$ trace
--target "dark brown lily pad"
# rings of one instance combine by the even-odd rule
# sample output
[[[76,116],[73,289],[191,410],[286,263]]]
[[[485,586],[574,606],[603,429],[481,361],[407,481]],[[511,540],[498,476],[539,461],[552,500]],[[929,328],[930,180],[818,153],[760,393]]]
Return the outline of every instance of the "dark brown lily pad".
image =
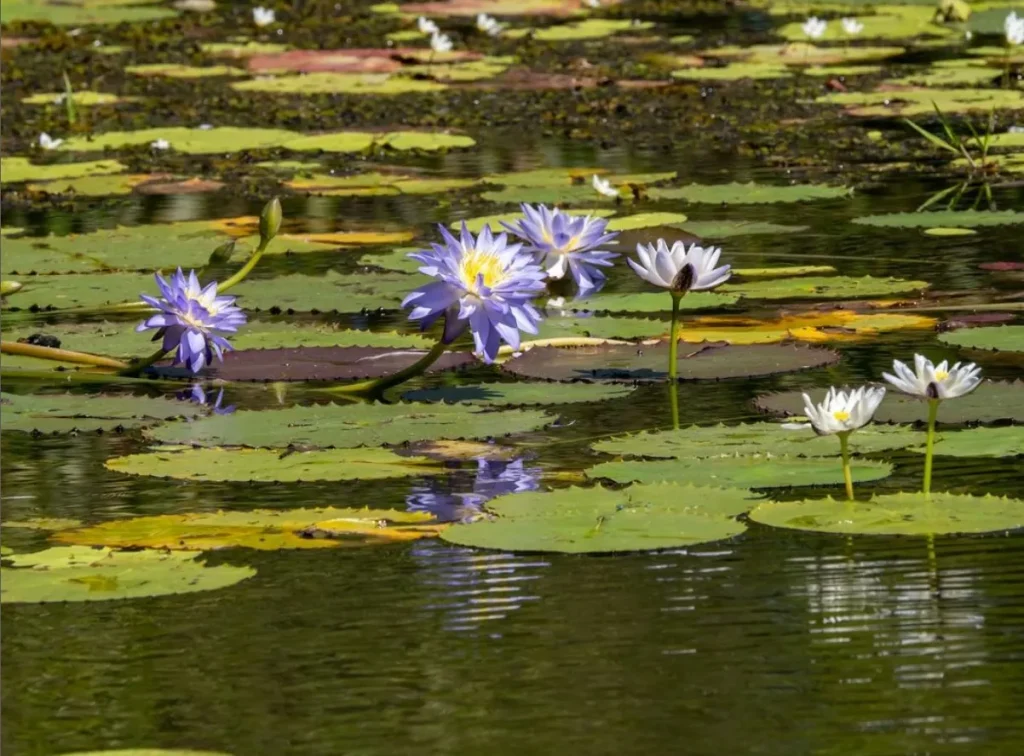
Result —
[[[531,378],[562,381],[589,380],[624,382],[664,381],[667,377],[668,343],[660,342],[654,345],[610,344],[588,347],[561,348],[555,347],[536,347],[506,363],[504,369],[516,375]],[[782,344],[754,345],[730,345],[723,343],[699,345],[680,344],[678,363],[680,380],[714,380],[768,375],[812,368],[835,363],[840,359],[839,353],[828,349]]]
[[[938,423],[955,424],[1009,421],[1016,423],[1024,423],[1024,381],[994,381],[986,380],[972,393],[954,400],[944,401],[939,410]],[[880,422],[904,424],[925,421],[927,414],[927,404],[919,399],[890,390],[876,412],[875,419]],[[796,416],[804,414],[804,404],[801,391],[787,391],[758,396],[753,403],[758,410],[777,416]],[[807,392],[812,401],[819,402],[824,398],[825,389],[812,389]]]
[[[1011,313],[977,313],[956,316],[937,324],[940,332],[1008,323],[1016,321],[1018,315]]]
[[[366,347],[301,347],[293,348],[236,351],[225,354],[224,362],[207,371],[208,377],[232,381],[339,381],[375,378],[390,374],[409,366],[425,355],[423,350],[402,350]],[[459,368],[475,363],[476,359],[468,352],[446,352],[428,369],[428,373]]]
[[[217,191],[226,186],[221,182],[209,179],[194,178],[179,180],[159,180],[147,182],[137,185],[134,189],[135,193],[150,195],[174,195],[203,193]]]

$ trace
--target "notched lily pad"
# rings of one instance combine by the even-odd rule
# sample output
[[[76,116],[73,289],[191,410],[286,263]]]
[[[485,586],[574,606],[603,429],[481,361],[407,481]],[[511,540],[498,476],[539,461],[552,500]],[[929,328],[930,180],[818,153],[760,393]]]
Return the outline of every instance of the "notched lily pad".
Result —
[[[93,601],[136,598],[213,590],[233,585],[257,574],[253,568],[222,565],[210,567],[197,560],[196,555],[153,550],[115,551],[108,548],[95,549],[87,546],[52,547],[40,552],[10,555],[4,558],[14,566],[1,569],[0,603],[35,603]]]
[[[938,339],[946,343],[968,349],[1024,353],[1024,325],[1006,325],[997,327],[979,328],[972,328],[954,332],[941,334]]]
[[[825,277],[807,276],[797,278],[747,282],[723,285],[719,290],[725,293],[734,293],[750,299],[850,299],[882,296],[925,290],[930,284],[925,281],[908,280],[891,277],[873,277],[831,276]]]
[[[209,367],[205,374],[210,377],[230,381],[340,381],[376,378],[391,374],[410,366],[425,355],[425,351],[414,349],[400,350],[370,347],[318,347],[237,350],[225,354],[223,362]],[[428,374],[477,364],[476,358],[468,352],[446,352],[426,370]]]
[[[634,390],[630,387],[583,383],[559,384],[508,382],[453,386],[417,390],[405,393],[402,398],[407,401],[479,404],[494,406],[553,405],[600,401],[624,397]]]
[[[890,228],[918,228],[959,227],[970,228],[1024,223],[1024,213],[1011,210],[993,211],[967,210],[963,211],[939,211],[890,213],[854,218],[851,222],[861,225]]]
[[[582,312],[638,312],[645,313],[670,312],[672,307],[672,299],[666,292],[602,293],[587,298],[566,303],[565,308]],[[735,304],[739,299],[739,295],[714,292],[693,292],[682,298],[679,302],[680,311],[710,310]]]
[[[1024,426],[1015,425],[1006,427],[981,427],[941,433],[936,439],[934,450],[936,455],[962,457],[1011,457],[1024,455]],[[923,454],[925,449],[924,445],[907,450]]]
[[[50,394],[18,395],[5,393],[0,396],[4,430],[46,433],[61,433],[95,431],[118,431],[130,428],[148,427],[164,421],[198,417],[205,414],[205,410],[196,404],[160,398],[133,396],[89,396],[66,394]]]
[[[597,346],[563,348],[553,347],[537,347],[503,364],[504,369],[521,377],[562,381],[582,380],[624,382],[664,381],[667,377],[668,344],[661,342],[653,345],[602,344]],[[708,345],[693,349],[679,348],[678,371],[680,380],[711,380],[768,375],[818,367],[838,362],[840,355],[832,350],[791,345],[773,344],[769,345]]]
[[[487,503],[487,510],[495,517],[479,519],[468,524],[455,524],[442,533],[443,540],[465,546],[512,551],[578,553],[609,553],[686,547],[733,537],[744,532],[745,526],[734,518],[755,504],[755,498],[748,490],[657,484],[635,486],[615,491],[602,488],[570,488],[547,492],[534,492],[502,496]]]
[[[749,515],[752,520],[768,526],[839,534],[888,535],[907,535],[911,536],[998,532],[1024,527],[1024,501],[987,495],[981,496],[933,492],[928,498],[920,493],[903,493],[875,496],[868,502],[839,501],[832,499],[760,503]]]
[[[648,195],[653,199],[675,200],[680,199],[693,203],[714,204],[757,204],[802,202],[816,200],[844,198],[852,193],[851,188],[822,185],[790,185],[776,186],[751,183],[734,183],[715,185],[691,184],[683,187],[663,188],[651,188]]]

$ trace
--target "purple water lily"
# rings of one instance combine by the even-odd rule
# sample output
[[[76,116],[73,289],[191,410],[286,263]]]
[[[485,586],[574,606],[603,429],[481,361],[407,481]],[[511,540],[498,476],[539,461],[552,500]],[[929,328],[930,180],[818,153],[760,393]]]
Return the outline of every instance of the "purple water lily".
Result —
[[[423,329],[445,314],[446,318],[442,341],[447,344],[455,340],[467,327],[471,329],[477,352],[488,362],[494,362],[502,339],[517,350],[520,343],[520,330],[535,335],[541,316],[529,301],[544,288],[544,272],[531,255],[523,250],[521,244],[509,244],[505,233],[494,236],[487,225],[475,239],[463,222],[459,239],[455,237],[443,226],[439,226],[444,244],[431,244],[432,248],[408,255],[421,263],[420,272],[440,279],[415,289],[403,302],[403,307],[411,307],[410,320],[419,320]]]
[[[175,362],[184,365],[193,373],[197,373],[210,363],[214,355],[222,361],[224,351],[233,349],[226,339],[216,331],[232,333],[246,322],[246,316],[240,308],[234,305],[235,297],[217,297],[217,282],[201,287],[194,270],[186,277],[180,268],[167,282],[160,274],[154,275],[162,297],[157,298],[142,294],[142,301],[160,311],[137,327],[138,332],[158,328],[154,340],[163,337],[163,349],[167,351],[176,350]]]
[[[542,472],[540,468],[525,468],[522,458],[510,462],[478,459],[478,468],[472,491],[444,493],[429,486],[416,487],[406,500],[407,508],[411,511],[428,512],[443,521],[471,519],[478,514],[484,502],[502,495],[538,490]]]
[[[579,296],[585,297],[596,292],[604,285],[606,277],[600,268],[612,266],[612,261],[619,254],[599,248],[615,242],[618,232],[607,232],[607,220],[591,216],[576,216],[540,205],[535,208],[524,203],[521,207],[525,217],[516,225],[503,222],[503,226],[514,234],[526,240],[528,250],[536,254],[539,262],[546,267],[548,276],[553,279],[563,279],[568,271],[576,282]]]

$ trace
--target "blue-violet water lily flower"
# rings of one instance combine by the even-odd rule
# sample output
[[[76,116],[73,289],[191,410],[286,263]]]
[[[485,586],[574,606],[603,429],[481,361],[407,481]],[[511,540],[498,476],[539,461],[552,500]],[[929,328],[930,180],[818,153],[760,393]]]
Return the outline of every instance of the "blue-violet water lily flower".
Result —
[[[600,267],[609,267],[618,254],[600,248],[605,245],[616,243],[617,232],[607,232],[607,220],[591,216],[576,216],[541,205],[536,208],[524,203],[521,208],[525,216],[515,225],[503,222],[505,228],[526,241],[528,251],[533,252],[551,279],[563,279],[568,271],[576,282],[581,298],[594,293],[604,285],[606,278]]]
[[[217,332],[233,333],[246,322],[246,314],[234,304],[236,297],[218,297],[216,281],[201,287],[194,270],[186,277],[180,268],[167,282],[160,274],[154,275],[162,298],[141,295],[141,300],[159,311],[137,327],[139,332],[151,329],[159,329],[153,340],[162,337],[164,351],[176,350],[175,362],[185,365],[191,372],[197,373],[212,362],[213,355],[223,360],[223,351],[233,349],[226,339]]]
[[[451,344],[467,327],[471,329],[477,351],[486,362],[494,362],[502,340],[518,350],[521,330],[536,335],[541,316],[530,302],[544,287],[545,273],[531,254],[523,249],[521,244],[509,244],[506,234],[493,235],[488,225],[475,238],[463,222],[458,239],[443,226],[439,226],[444,244],[431,244],[432,248],[408,255],[421,263],[420,273],[440,279],[415,289],[403,302],[403,307],[412,307],[409,319],[419,321],[424,329],[443,315],[447,316],[442,341]]]

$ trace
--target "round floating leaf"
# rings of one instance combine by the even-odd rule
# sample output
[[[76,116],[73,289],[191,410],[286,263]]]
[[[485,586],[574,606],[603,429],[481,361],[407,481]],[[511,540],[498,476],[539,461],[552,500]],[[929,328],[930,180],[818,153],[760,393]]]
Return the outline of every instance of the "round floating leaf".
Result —
[[[703,58],[713,58],[779,66],[786,64],[804,67],[809,65],[850,64],[859,62],[881,60],[902,54],[905,50],[900,47],[876,47],[860,46],[844,48],[832,47],[820,47],[804,41],[779,44],[764,44],[748,46],[725,46],[705,50],[699,53]]]
[[[228,511],[192,514],[152,516],[110,521],[84,528],[63,531],[52,536],[58,542],[108,547],[168,549],[173,551],[201,551],[224,548],[242,547],[260,550],[334,548],[345,545],[381,544],[436,536],[443,527],[433,523],[432,516],[424,513],[362,508],[319,508],[315,509]]]
[[[612,218],[609,222],[607,227],[608,231],[629,231],[683,223],[687,220],[687,216],[679,213],[659,212],[650,212]]]
[[[887,87],[874,92],[855,91],[832,93],[818,97],[815,102],[843,105],[848,115],[874,118],[909,117],[917,115],[934,115],[936,106],[944,115],[977,111],[987,113],[992,109],[1024,109],[1024,93],[1017,90],[970,87],[953,88],[923,87],[909,87]]]
[[[289,187],[295,190],[316,194],[335,196],[362,196],[373,195],[426,194],[446,192],[468,188],[480,183],[478,179],[460,179],[421,177],[412,175],[390,174],[373,172],[348,176],[315,173],[311,176],[295,178],[285,183]]]
[[[837,187],[822,185],[801,185],[781,186],[763,185],[752,183],[734,183],[718,185],[707,185],[691,184],[687,186],[668,188],[653,188],[647,193],[653,199],[685,200],[692,203],[717,204],[756,204],[802,202],[814,200],[842,198],[850,195],[852,190],[846,187]]]
[[[552,405],[599,401],[620,398],[633,392],[632,387],[582,383],[560,384],[536,383],[517,383],[493,383],[473,385],[448,386],[439,388],[415,390],[404,394],[403,399],[409,401],[518,406],[525,405]]]
[[[951,26],[945,26],[934,21],[936,13],[934,6],[889,4],[882,7],[884,13],[854,16],[862,26],[861,31],[856,35],[857,39],[880,39],[903,40],[924,36],[941,37],[951,37],[957,33]],[[783,25],[776,32],[786,39],[802,42],[808,37],[803,30],[803,21],[798,21]],[[821,38],[824,41],[848,42],[850,38],[846,33],[840,23],[834,22],[828,24]],[[840,3],[842,8],[860,3]]]
[[[571,488],[548,492],[524,493],[499,497],[487,503],[487,508],[495,517],[449,527],[442,535],[443,540],[466,546],[513,551],[579,553],[609,553],[686,547],[740,535],[746,528],[734,518],[754,505],[755,498],[747,490],[658,484],[633,486],[617,491],[600,488]]]
[[[86,107],[108,105],[132,101],[136,99],[129,97],[125,98],[114,94],[83,90],[75,90],[73,94],[73,102],[75,107],[81,106]],[[41,105],[61,107],[65,107],[64,92],[42,92],[21,99],[22,103],[30,105]]]
[[[924,230],[925,234],[930,236],[945,237],[968,236],[976,235],[977,231],[968,228],[948,227],[932,227]]]
[[[151,550],[125,552],[79,546],[49,548],[40,552],[12,555],[6,558],[14,567],[1,569],[3,576],[0,591],[0,603],[32,603],[111,600],[176,594],[219,589],[235,584],[256,574],[253,568],[224,565],[209,567],[196,560],[195,555]]]
[[[22,521],[8,520],[3,522],[2,526],[6,528],[17,528],[35,530],[53,531],[66,529],[80,526],[82,523],[77,520],[66,518],[30,518]]]
[[[590,380],[624,382],[664,381],[667,377],[668,345],[662,342],[654,345],[604,344],[596,346],[564,348],[552,347],[536,347],[504,364],[503,369],[522,377],[558,381]],[[840,357],[838,353],[826,349],[787,345],[704,346],[692,351],[680,348],[678,375],[682,380],[705,379],[712,380],[767,375],[811,368],[836,363]]]
[[[1006,531],[1024,526],[1024,501],[994,496],[976,496],[933,492],[927,499],[922,493],[899,493],[875,496],[868,502],[835,501],[831,498],[793,502],[762,502],[750,512],[750,519],[768,526],[842,534],[887,535],[939,535]]]
[[[369,273],[346,275],[329,270],[322,276],[295,274],[268,279],[246,280],[230,293],[239,296],[239,304],[248,309],[291,312],[356,312],[381,309],[400,309],[402,300],[415,288],[431,280],[425,276],[396,273]]]
[[[696,81],[737,81],[745,79],[776,79],[787,78],[793,75],[792,71],[784,65],[778,64],[752,62],[750,63],[739,62],[719,67],[704,66],[684,68],[672,71],[671,76],[676,79]]]
[[[596,451],[619,455],[628,455],[667,459],[707,458],[731,455],[787,455],[812,457],[840,455],[839,441],[833,436],[818,436],[809,430],[789,430],[776,423],[755,423],[732,426],[693,426],[679,430],[644,432],[605,440],[592,445]],[[850,447],[854,453],[871,453],[901,448],[921,442],[924,434],[904,426],[885,426],[871,425],[858,430],[850,436]]]
[[[965,396],[942,403],[938,416],[939,423],[954,424],[988,422],[1007,420],[1024,423],[1024,385],[1021,381],[1001,382],[985,380],[976,390]],[[874,416],[877,422],[905,423],[924,422],[927,417],[927,404],[920,399],[889,390]],[[803,416],[805,412],[802,391],[788,391],[758,396],[754,402],[758,410],[779,416]],[[826,391],[822,389],[808,389],[807,393],[813,402],[818,403],[824,399]]]
[[[171,424],[162,429],[154,429],[153,438],[167,443],[205,446],[298,447],[332,447],[343,448],[390,445],[423,440],[497,437],[541,428],[553,419],[549,415],[537,410],[517,410],[490,412],[460,405],[384,404],[330,405],[292,407],[282,410],[238,411],[229,415],[215,415],[191,422]]]
[[[488,224],[495,232],[504,230],[501,223],[506,222],[512,224],[526,216],[520,212],[510,212],[469,218],[464,221],[471,232],[478,233]],[[589,215],[597,217],[608,217],[614,215],[614,210],[602,208],[580,208],[573,211],[576,215]],[[462,220],[449,224],[451,229],[460,229]]]
[[[61,756],[232,756],[222,752],[201,751],[182,749],[134,748],[122,749],[82,752],[66,753]]]
[[[1024,325],[1005,325],[996,327],[970,328],[940,335],[940,340],[952,345],[970,349],[1003,351],[1024,353]]]
[[[620,483],[638,482],[643,483],[666,482],[744,488],[757,488],[841,484],[844,479],[840,463],[836,459],[754,455],[750,456],[730,456],[707,459],[679,459],[648,461],[619,461],[600,464],[585,471],[589,478],[607,478]],[[877,480],[891,475],[892,467],[889,463],[859,460],[852,466],[853,480],[860,482]]]
[[[967,457],[1009,457],[1024,455],[1024,426],[1015,426],[989,428],[981,427],[957,431],[948,431],[938,435],[935,442],[935,454],[944,456]],[[925,453],[925,446],[908,449],[913,452]]]
[[[198,417],[205,414],[205,410],[197,404],[160,398],[133,396],[88,396],[65,394],[18,395],[5,393],[0,396],[4,430],[35,431],[42,433],[57,433],[116,430],[150,426],[166,420]]]
[[[826,277],[806,276],[800,278],[754,281],[725,285],[719,288],[724,293],[734,293],[750,299],[848,299],[883,296],[892,294],[924,290],[929,286],[929,282],[886,277],[871,277],[832,276]]]
[[[15,183],[27,181],[48,181],[60,179],[71,179],[99,175],[116,174],[128,170],[127,166],[115,160],[101,160],[97,161],[40,165],[31,163],[26,157],[5,157],[0,160],[0,168],[4,183]]]
[[[805,231],[809,227],[803,226],[783,225],[769,222],[725,220],[693,221],[688,220],[678,226],[683,230],[703,240],[711,241],[738,236],[752,235],[798,233]],[[830,266],[808,266],[826,268]]]
[[[732,344],[753,344],[774,343],[793,339],[818,343],[860,341],[884,332],[908,329],[933,329],[936,319],[922,316],[886,313],[861,313],[850,310],[833,310],[784,316],[776,319],[758,320],[741,316],[704,316],[688,321],[678,332],[678,339],[689,343],[724,342]]]
[[[288,76],[264,77],[231,83],[231,89],[243,92],[313,95],[320,94],[385,95],[437,92],[447,89],[446,85],[435,80],[419,79],[385,73],[348,73],[319,71]]]
[[[854,218],[853,223],[877,227],[913,228],[959,227],[968,228],[1024,223],[1024,213],[1011,210],[992,211],[966,210],[964,211],[940,211],[891,213]]]
[[[600,293],[582,300],[567,303],[567,308],[593,312],[670,312],[672,308],[672,297],[666,292],[625,293]],[[680,299],[679,306],[681,311],[689,311],[713,309],[734,304],[739,300],[739,295],[710,292],[693,292]]]
[[[150,21],[174,17],[178,13],[171,9],[152,4],[147,4],[148,0],[87,0],[77,3],[58,3],[38,2],[34,0],[6,0],[3,4],[3,21],[4,25],[19,21],[29,21],[46,22],[61,26],[78,26],[94,24],[98,25]]]
[[[444,471],[424,458],[400,457],[385,449],[367,448],[281,452],[277,450],[238,448],[188,448],[157,451],[114,458],[105,463],[107,469],[128,474],[205,481],[286,482],[324,480],[373,480],[387,478],[439,474]]]
[[[634,32],[651,28],[655,25],[650,22],[639,22],[628,19],[589,18],[581,21],[538,29],[533,32],[533,38],[540,41],[553,42],[605,38],[624,31]]]
[[[128,73],[144,76],[160,76],[178,79],[192,79],[216,77],[245,76],[247,72],[238,68],[220,65],[208,66],[191,66],[179,64],[163,63],[128,65],[123,70]],[[74,97],[77,105],[78,94],[76,91]]]
[[[210,366],[203,375],[229,381],[341,381],[383,377],[409,367],[425,356],[424,350],[408,349],[400,350],[370,347],[300,347],[294,348],[242,350],[225,353],[223,362]],[[428,374],[476,364],[476,358],[468,352],[446,352],[426,370]]]
[[[669,321],[633,318],[588,316],[588,315],[573,316],[553,315],[549,314],[540,324],[538,334],[534,338],[538,340],[561,338],[583,337],[609,339],[634,339],[662,337],[667,335],[670,325]]]

